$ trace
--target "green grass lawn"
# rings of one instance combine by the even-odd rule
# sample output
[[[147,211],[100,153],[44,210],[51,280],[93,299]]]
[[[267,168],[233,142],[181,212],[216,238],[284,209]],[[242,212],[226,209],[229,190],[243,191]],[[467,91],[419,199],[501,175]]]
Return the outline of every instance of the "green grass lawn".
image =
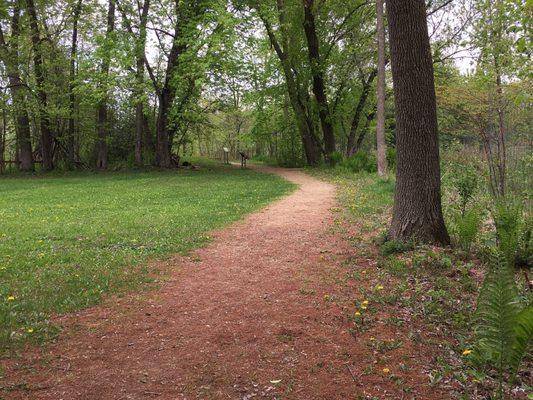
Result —
[[[95,304],[108,292],[120,292],[137,288],[149,282],[152,271],[148,271],[146,260],[199,247],[209,240],[208,231],[225,225],[262,206],[292,189],[293,185],[275,176],[212,165],[197,171],[168,171],[91,174],[74,173],[62,175],[33,176],[0,178],[0,352],[22,343],[40,341],[55,334],[56,329],[48,321],[50,314],[68,312]]]

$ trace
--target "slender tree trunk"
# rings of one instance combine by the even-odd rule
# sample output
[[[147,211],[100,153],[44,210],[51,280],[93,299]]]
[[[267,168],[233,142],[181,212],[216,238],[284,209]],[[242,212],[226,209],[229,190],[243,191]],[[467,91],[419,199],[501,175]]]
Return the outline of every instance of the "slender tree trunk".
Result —
[[[377,88],[377,116],[376,135],[377,157],[377,170],[379,176],[386,176],[388,172],[388,168],[386,154],[385,129],[385,84],[385,39],[384,16],[383,8],[384,6],[384,0],[376,0],[377,30],[377,53],[378,65]]]
[[[376,76],[378,70],[372,70],[367,79],[361,78],[362,84],[362,91],[354,113],[350,127],[350,131],[347,139],[346,154],[349,157],[353,156],[360,148],[361,144],[366,132],[365,131],[361,131],[360,135],[356,137],[360,124],[360,120],[368,98],[372,84],[372,83]]]
[[[106,92],[102,100],[99,102],[97,110],[97,157],[96,168],[104,170],[108,168],[108,150],[107,141],[109,128],[108,113],[108,105],[107,82],[110,65],[110,58],[109,49],[107,49],[104,55],[101,67],[101,71],[104,81],[103,85],[106,87]],[[109,0],[108,6],[107,21],[106,39],[109,40],[114,30],[115,20],[115,0]]]
[[[288,57],[287,40],[284,33],[282,38],[283,49],[278,41],[270,24],[267,19],[262,17],[270,42],[274,49],[280,61],[284,75],[287,88],[287,93],[292,109],[293,109],[297,127],[301,137],[307,164],[311,166],[317,165],[320,159],[320,147],[315,136],[314,123],[306,108],[304,96],[296,80]],[[280,22],[284,26],[284,6],[282,0],[278,0],[278,7],[280,15]]]
[[[47,171],[53,169],[53,149],[52,143],[53,139],[50,127],[50,120],[47,109],[48,105],[47,95],[45,87],[45,74],[43,60],[43,54],[42,43],[39,30],[38,21],[34,0],[26,0],[27,10],[29,15],[30,21],[31,38],[33,50],[33,57],[35,74],[39,103],[39,110],[41,137],[42,170]]]
[[[73,22],[70,57],[69,90],[69,109],[68,132],[67,149],[68,153],[67,157],[68,161],[71,166],[75,166],[75,145],[76,139],[75,114],[76,98],[74,93],[76,73],[77,42],[78,34],[78,22],[82,6],[82,0],[77,0],[73,12]]]
[[[2,129],[0,132],[0,173],[3,173],[5,169],[5,150],[6,146],[7,118],[6,112],[5,108],[2,108]]]
[[[146,28],[148,17],[148,13],[150,5],[150,0],[144,0],[143,6],[141,11],[139,33],[136,44],[136,79],[137,83],[136,98],[136,130],[135,153],[135,164],[142,167],[143,161],[143,145],[145,122],[146,118],[144,108],[143,92],[144,76],[145,71],[144,64],[146,37]]]
[[[429,243],[449,244],[449,238],[443,219],[441,204],[439,153],[438,133],[433,70],[426,18],[426,8],[424,0],[387,0],[387,8],[389,23],[391,56],[396,112],[397,167],[393,214],[390,235],[393,239],[402,240],[414,239]]]
[[[313,90],[319,109],[319,116],[323,133],[325,151],[327,156],[336,151],[335,138],[326,91],[324,74],[322,68],[320,56],[318,36],[316,32],[315,19],[313,12],[314,0],[302,0],[304,7],[304,29],[307,42],[309,59],[313,83]]]
[[[20,76],[19,64],[18,43],[20,32],[20,12],[19,1],[14,2],[14,9],[11,24],[11,40],[8,45],[5,40],[2,28],[0,25],[0,50],[2,62],[4,63],[8,79],[11,97],[13,104],[13,110],[15,122],[16,142],[16,159],[18,168],[23,171],[32,171],[34,168],[32,148],[30,124],[25,99],[25,87]]]

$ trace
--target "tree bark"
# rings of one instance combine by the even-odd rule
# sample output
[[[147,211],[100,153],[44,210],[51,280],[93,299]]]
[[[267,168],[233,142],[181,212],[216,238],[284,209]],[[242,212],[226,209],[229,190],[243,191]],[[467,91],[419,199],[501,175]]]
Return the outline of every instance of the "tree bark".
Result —
[[[48,171],[53,169],[53,152],[52,143],[53,139],[50,127],[50,120],[47,109],[48,105],[48,101],[45,86],[45,75],[43,57],[42,41],[41,41],[37,15],[34,0],[26,0],[26,4],[30,22],[31,38],[33,50],[33,55],[35,78],[36,79],[39,104],[39,113],[41,137],[41,145],[42,167],[43,171]]]
[[[377,30],[377,58],[378,62],[377,89],[377,115],[376,136],[377,158],[377,171],[379,176],[386,176],[388,172],[388,168],[386,154],[385,129],[385,84],[385,66],[386,62],[385,57],[385,39],[384,16],[383,8],[384,6],[384,0],[376,0]]]
[[[440,182],[439,149],[436,104],[432,60],[426,18],[426,9],[424,0],[386,0],[389,23],[391,57],[396,111],[397,168],[392,224],[390,230],[390,238],[398,240],[406,240],[413,239],[428,243],[449,244],[449,238],[442,215]]]
[[[318,105],[320,122],[323,133],[325,152],[327,156],[336,151],[335,138],[331,116],[326,92],[324,75],[321,63],[319,41],[316,30],[315,17],[313,13],[314,0],[302,0],[304,7],[304,30],[307,42],[309,60],[310,64],[313,83],[313,91]]]
[[[18,47],[18,43],[20,32],[20,11],[19,2],[15,1],[13,15],[11,23],[11,39],[9,45],[5,40],[2,28],[0,25],[0,54],[8,76],[9,87],[12,100],[15,123],[16,140],[17,146],[16,157],[18,168],[23,171],[32,171],[34,167],[31,138],[31,134],[29,118],[25,102],[25,87],[20,76]]]
[[[73,12],[73,21],[71,45],[70,60],[69,85],[69,111],[68,130],[67,149],[68,153],[67,157],[69,165],[74,166],[75,162],[75,144],[76,140],[75,113],[76,98],[74,93],[76,73],[76,64],[78,36],[78,23],[82,5],[82,0],[77,0]]]
[[[107,141],[109,128],[108,113],[108,105],[107,80],[109,75],[110,59],[109,49],[106,49],[103,58],[101,68],[101,73],[105,81],[103,84],[106,92],[100,101],[97,108],[97,154],[96,169],[106,170],[108,166],[108,150]],[[109,40],[114,30],[115,20],[115,0],[109,0],[107,17],[106,40]]]

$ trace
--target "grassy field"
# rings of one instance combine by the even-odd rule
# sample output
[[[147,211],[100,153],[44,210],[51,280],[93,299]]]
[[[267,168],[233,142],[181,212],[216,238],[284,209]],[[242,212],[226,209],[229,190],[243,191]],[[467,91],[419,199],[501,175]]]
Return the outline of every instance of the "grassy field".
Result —
[[[140,172],[93,174],[74,173],[62,175],[33,176],[0,178],[0,350],[6,350],[17,344],[42,340],[55,334],[56,329],[48,321],[50,314],[68,312],[98,303],[104,293],[131,290],[149,282],[151,275],[146,266],[146,260],[199,247],[209,240],[208,231],[227,224],[289,191],[293,186],[275,176],[212,165],[196,171]]]

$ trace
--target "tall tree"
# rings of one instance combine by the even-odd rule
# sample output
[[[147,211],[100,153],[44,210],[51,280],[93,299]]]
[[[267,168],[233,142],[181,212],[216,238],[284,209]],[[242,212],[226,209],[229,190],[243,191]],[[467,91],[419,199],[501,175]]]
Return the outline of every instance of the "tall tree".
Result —
[[[25,98],[26,86],[21,79],[19,63],[19,47],[18,45],[20,33],[20,2],[15,0],[13,14],[11,21],[11,37],[8,44],[3,32],[2,26],[0,24],[0,58],[4,64],[8,76],[9,88],[12,100],[15,123],[15,128],[17,143],[17,152],[16,157],[19,162],[18,165],[19,169],[25,171],[30,171],[34,169],[32,149],[30,123]]]
[[[313,90],[319,109],[319,115],[323,134],[326,157],[336,151],[334,130],[326,91],[326,87],[324,73],[324,67],[322,64],[320,56],[320,44],[316,29],[314,10],[314,0],[302,0],[304,8],[304,21],[303,23],[308,50],[308,54],[313,82]]]
[[[423,242],[449,244],[449,237],[443,220],[441,201],[439,151],[436,105],[432,59],[426,17],[426,8],[424,0],[387,0],[391,58],[396,112],[396,137],[397,159],[396,186],[390,235],[393,239],[402,240],[415,239]]]
[[[279,39],[268,17],[262,12],[261,5],[257,6],[260,17],[266,29],[269,40],[279,59],[284,76],[287,89],[287,93],[293,110],[297,126],[301,137],[306,159],[307,165],[317,165],[320,159],[320,145],[316,136],[314,119],[309,106],[309,94],[306,87],[298,76],[297,70],[293,64],[290,52],[288,26],[286,11],[284,0],[277,0],[276,4],[279,21]]]
[[[108,97],[107,82],[109,74],[110,62],[110,42],[115,26],[115,0],[109,0],[108,7],[105,47],[101,67],[101,73],[103,82],[100,82],[104,89],[104,92],[97,107],[97,156],[96,167],[99,169],[107,169],[108,163],[108,148],[107,144],[109,127],[108,114]]]
[[[42,168],[45,172],[53,169],[53,139],[50,118],[48,111],[48,96],[46,88],[46,72],[44,62],[44,42],[41,38],[39,26],[39,22],[35,5],[34,0],[26,0],[26,5],[29,17],[33,55],[33,63],[37,88],[39,115],[39,120],[41,136],[40,147],[41,145]]]
[[[379,176],[386,176],[388,170],[386,154],[385,129],[385,90],[386,86],[385,77],[385,66],[386,62],[385,57],[385,39],[384,16],[383,8],[384,4],[384,0],[376,0],[377,32],[377,68],[378,72],[377,77],[377,91],[376,95],[377,99],[377,108],[376,113],[377,117],[376,132],[377,156],[377,168]]]
[[[78,23],[82,7],[82,0],[77,0],[73,8],[72,23],[72,32],[70,56],[69,87],[69,110],[68,133],[67,145],[68,153],[68,162],[73,166],[75,162],[75,113],[76,99],[74,91],[75,87],[76,71],[76,63],[78,40]]]

